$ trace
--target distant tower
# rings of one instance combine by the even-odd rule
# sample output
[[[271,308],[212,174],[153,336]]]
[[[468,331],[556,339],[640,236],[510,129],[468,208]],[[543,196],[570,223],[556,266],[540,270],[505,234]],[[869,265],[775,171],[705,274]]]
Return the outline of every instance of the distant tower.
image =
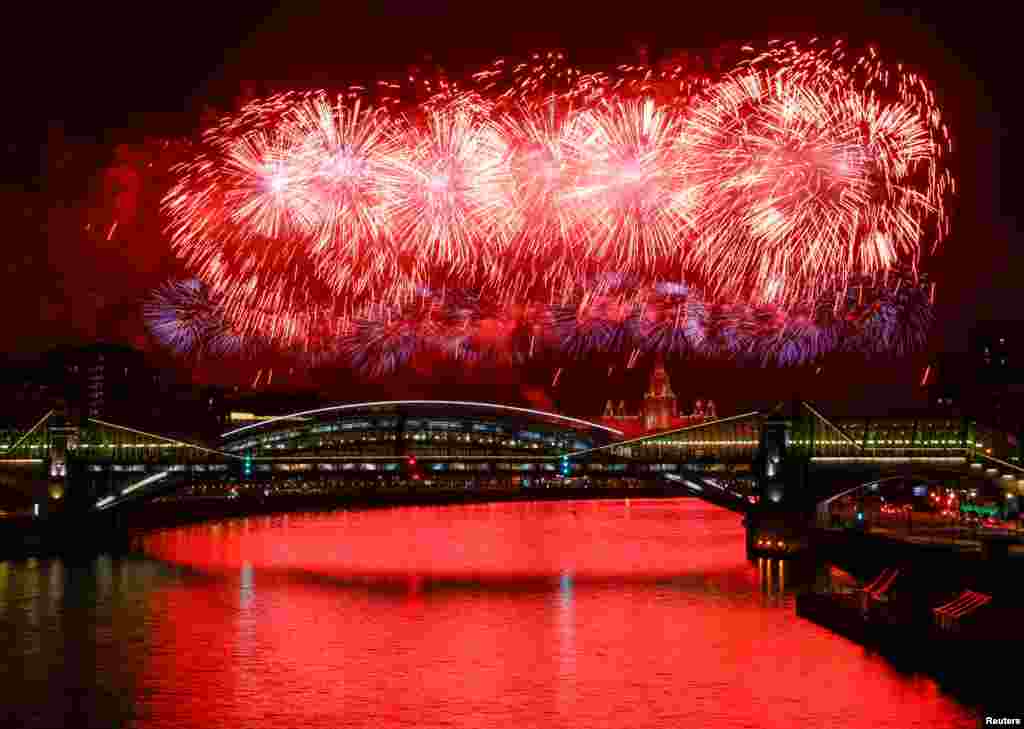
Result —
[[[715,419],[718,417],[717,414],[716,406],[713,400],[708,400],[705,404],[705,414],[707,418],[711,419]]]
[[[644,426],[646,430],[658,430],[670,428],[673,422],[678,415],[678,402],[675,394],[672,389],[663,359],[659,355],[652,373],[649,388],[645,395],[643,408]]]

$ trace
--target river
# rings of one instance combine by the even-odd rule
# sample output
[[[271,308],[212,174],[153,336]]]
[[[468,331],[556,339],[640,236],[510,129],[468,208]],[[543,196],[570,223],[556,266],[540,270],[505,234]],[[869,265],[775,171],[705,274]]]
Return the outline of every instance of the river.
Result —
[[[741,517],[691,498],[494,504],[283,515],[180,528],[142,537],[137,555],[66,564],[56,560],[0,562],[0,720],[5,727],[324,727],[622,727],[630,729],[696,727],[868,727],[975,727],[977,718],[927,678],[900,674],[880,657],[795,615],[788,565],[746,562]]]

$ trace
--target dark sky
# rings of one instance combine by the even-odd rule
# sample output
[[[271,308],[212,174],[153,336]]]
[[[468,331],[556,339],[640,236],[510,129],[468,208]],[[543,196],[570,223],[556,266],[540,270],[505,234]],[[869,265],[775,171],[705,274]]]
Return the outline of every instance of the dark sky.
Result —
[[[325,83],[371,75],[376,68],[397,71],[429,54],[452,72],[485,64],[496,56],[549,47],[565,48],[579,64],[598,63],[628,56],[639,42],[658,48],[705,48],[728,42],[814,35],[846,38],[852,43],[877,42],[885,54],[921,69],[932,81],[952,128],[956,147],[955,168],[962,193],[954,204],[953,233],[931,268],[939,283],[938,323],[929,350],[963,349],[970,324],[984,318],[1018,318],[1022,264],[1018,219],[1021,148],[1018,133],[1019,74],[1016,63],[1019,27],[1012,10],[984,3],[929,3],[922,11],[861,3],[647,3],[555,2],[443,3],[424,0],[269,4],[189,2],[162,4],[83,4],[74,10],[17,3],[4,43],[6,149],[0,145],[3,210],[9,222],[4,267],[0,267],[0,296],[9,316],[7,352],[13,355],[37,351],[57,342],[100,336],[135,341],[139,334],[126,325],[147,287],[162,276],[170,258],[164,248],[132,249],[132,241],[86,244],[58,222],[60,210],[98,184],[116,142],[195,131],[203,103],[226,104],[244,79]],[[739,403],[801,393],[851,411],[909,399],[925,356],[894,362],[827,361],[821,370],[739,372],[728,364],[670,366],[677,389],[683,397],[712,396]],[[646,375],[580,365],[554,395],[563,408],[589,410],[596,390],[639,396]],[[74,142],[75,157],[62,175],[46,175],[46,142],[57,129]],[[524,379],[544,386],[552,373],[537,366],[529,371],[497,375],[496,394]],[[394,387],[417,389],[409,380]]]

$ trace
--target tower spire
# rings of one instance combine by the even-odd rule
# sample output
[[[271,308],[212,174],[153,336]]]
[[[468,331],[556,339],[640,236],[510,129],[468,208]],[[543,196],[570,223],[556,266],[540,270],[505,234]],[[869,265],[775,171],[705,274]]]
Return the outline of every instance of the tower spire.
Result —
[[[672,389],[668,374],[665,367],[663,357],[659,354],[656,359],[654,368],[652,372],[649,387],[644,399],[644,425],[647,430],[666,429],[671,426],[673,420],[678,414],[678,404],[676,396]]]
[[[665,366],[663,356],[659,353],[655,361],[655,365],[652,373],[646,398],[670,398],[675,399],[676,396],[671,387],[671,384]]]

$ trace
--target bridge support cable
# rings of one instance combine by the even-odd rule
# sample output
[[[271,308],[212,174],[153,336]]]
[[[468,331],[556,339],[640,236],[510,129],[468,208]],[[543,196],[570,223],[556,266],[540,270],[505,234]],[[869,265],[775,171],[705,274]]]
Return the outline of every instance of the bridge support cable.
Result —
[[[129,427],[108,422],[93,418],[88,418],[89,422],[105,427],[114,429],[159,440],[174,446],[181,447],[191,448],[210,455],[214,455],[235,460],[242,460],[242,456],[180,440],[155,434]]]
[[[16,450],[37,430],[54,414],[54,410],[51,409],[12,445],[6,450],[6,454],[10,454],[11,452]]]
[[[617,441],[602,446],[576,451],[566,455],[571,458],[576,458],[599,452],[612,452],[616,449],[642,443],[657,443],[660,439],[687,434],[692,434],[696,431],[714,428],[746,419],[752,419],[761,415],[761,411],[752,411],[747,413],[706,421],[683,427],[649,434],[627,440]]]
[[[829,419],[806,401],[800,401],[801,406],[814,416],[813,424],[807,433],[803,434],[803,438],[809,442],[800,444],[805,447],[811,456],[818,455],[817,451],[823,447],[838,445],[834,441],[842,441],[850,448],[844,453],[840,447],[838,455],[844,455],[851,450],[853,455],[861,455],[865,453],[865,447],[855,439],[840,426]],[[815,425],[819,422],[824,425],[825,440],[817,437],[817,429]]]

